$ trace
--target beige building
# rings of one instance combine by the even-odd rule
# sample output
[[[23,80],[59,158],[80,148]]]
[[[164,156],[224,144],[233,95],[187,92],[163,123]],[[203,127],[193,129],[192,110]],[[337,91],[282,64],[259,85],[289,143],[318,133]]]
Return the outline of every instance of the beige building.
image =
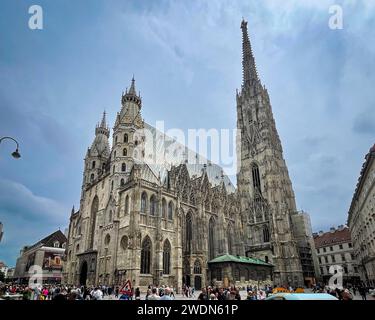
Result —
[[[292,187],[272,112],[268,93],[258,77],[247,31],[247,23],[242,20],[243,50],[243,81],[241,90],[237,92],[237,125],[239,130],[237,155],[239,172],[237,177],[238,185],[237,190],[221,168],[163,134],[145,122],[141,114],[143,105],[133,79],[130,88],[122,95],[121,108],[114,122],[111,147],[109,143],[110,131],[106,123],[105,115],[95,131],[95,138],[85,157],[80,207],[78,211],[72,210],[68,235],[67,260],[64,276],[66,282],[73,284],[119,284],[128,279],[132,280],[134,286],[146,287],[150,284],[169,284],[179,289],[184,283],[192,285],[198,289],[203,285],[218,282],[244,284],[252,282],[298,285],[303,285],[304,281],[297,240],[293,236],[290,216],[297,211]],[[213,260],[222,256],[242,257],[239,262],[231,257],[230,265],[218,276],[217,268],[224,259]],[[263,263],[261,268],[273,267],[272,277],[268,271],[252,272],[256,264],[245,262],[247,257]],[[243,274],[236,275],[230,270],[243,270]],[[242,263],[241,268],[233,268],[234,263]],[[215,271],[210,270],[210,265],[215,265]]]
[[[342,272],[343,285],[352,284],[358,284],[360,279],[357,262],[355,258],[349,228],[345,226],[341,225],[337,228],[331,227],[329,232],[325,232],[321,231],[314,234],[315,246],[318,258],[320,273],[319,281],[328,284],[330,278],[337,272]]]
[[[13,280],[22,283],[28,283],[31,277],[32,277],[40,283],[60,283],[62,277],[63,259],[67,240],[63,233],[59,230],[30,246],[25,246],[20,252],[20,256],[17,260],[15,270],[14,268]]]
[[[348,214],[348,225],[350,229],[354,248],[354,253],[357,260],[361,279],[364,282],[368,285],[375,286],[375,200],[375,144],[365,157],[365,161],[362,167],[358,181]]]

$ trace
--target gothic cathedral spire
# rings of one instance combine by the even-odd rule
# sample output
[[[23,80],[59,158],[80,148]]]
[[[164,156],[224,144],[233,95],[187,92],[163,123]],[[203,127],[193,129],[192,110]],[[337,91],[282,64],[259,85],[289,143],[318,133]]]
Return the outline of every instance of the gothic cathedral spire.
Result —
[[[251,45],[248,34],[247,25],[247,21],[242,20],[241,24],[242,34],[242,50],[243,58],[242,56],[243,78],[243,87],[248,87],[248,86],[260,83],[260,81],[257,73],[255,61],[252,50]]]
[[[274,283],[278,285],[291,284],[296,286],[303,284],[303,275],[297,245],[291,230],[290,217],[296,210],[295,197],[284,158],[280,139],[277,131],[267,90],[263,87],[257,73],[255,62],[247,30],[247,22],[243,19],[241,25],[243,40],[242,44],[243,54],[243,80],[241,92],[237,92],[237,122],[239,137],[239,146],[237,153],[238,166],[237,183],[241,206],[242,220],[247,221],[246,226],[248,237],[246,247],[247,254],[270,262],[274,265]]]

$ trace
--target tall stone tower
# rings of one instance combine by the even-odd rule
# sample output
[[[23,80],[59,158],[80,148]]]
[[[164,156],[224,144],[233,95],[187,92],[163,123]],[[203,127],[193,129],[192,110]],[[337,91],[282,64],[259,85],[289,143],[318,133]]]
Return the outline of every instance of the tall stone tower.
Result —
[[[291,213],[296,212],[296,206],[294,194],[284,158],[280,139],[276,127],[267,90],[262,84],[258,76],[247,29],[247,22],[243,20],[241,25],[243,40],[243,82],[240,92],[237,91],[237,116],[238,140],[237,157],[239,170],[237,176],[238,191],[241,201],[241,210],[245,239],[246,251],[248,255],[263,259],[275,265],[274,272],[274,283],[278,285],[303,285],[303,275],[297,245],[292,233],[290,218]]]

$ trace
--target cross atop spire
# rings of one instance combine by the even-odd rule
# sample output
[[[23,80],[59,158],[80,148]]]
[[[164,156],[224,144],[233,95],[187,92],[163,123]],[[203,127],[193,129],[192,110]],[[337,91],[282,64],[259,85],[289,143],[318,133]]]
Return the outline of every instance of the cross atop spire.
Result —
[[[246,86],[251,85],[257,82],[259,83],[260,81],[257,73],[255,61],[252,50],[248,34],[247,27],[247,22],[243,18],[241,24],[242,33],[242,37],[243,43],[242,41],[243,53],[243,59],[242,63],[243,67],[243,85]]]

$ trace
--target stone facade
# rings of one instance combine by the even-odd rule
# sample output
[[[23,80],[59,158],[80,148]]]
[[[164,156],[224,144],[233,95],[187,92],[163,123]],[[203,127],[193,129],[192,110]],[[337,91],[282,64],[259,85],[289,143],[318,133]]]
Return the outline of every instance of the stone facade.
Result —
[[[369,286],[375,286],[375,214],[374,210],[375,194],[375,144],[369,151],[365,158],[356,189],[350,206],[348,220],[348,225],[350,229],[352,238],[355,256],[358,264],[361,280]]]
[[[70,219],[65,277],[67,284],[120,284],[126,279],[132,280],[134,286],[146,287],[150,284],[167,284],[179,290],[184,282],[198,288],[209,283],[209,261],[224,254],[245,256],[245,252],[275,265],[275,284],[303,285],[303,279],[297,246],[290,227],[290,214],[296,210],[294,195],[277,133],[267,92],[258,79],[247,33],[246,22],[242,21],[244,40],[244,81],[241,92],[237,94],[238,126],[240,133],[238,189],[235,188],[219,166],[208,161],[191,162],[202,157],[154,129],[144,121],[141,114],[142,99],[135,89],[134,78],[129,89],[123,94],[121,110],[117,115],[113,130],[113,144],[109,145],[109,131],[104,114],[102,121],[96,127],[94,140],[86,155],[79,212],[73,210]],[[148,160],[166,151],[156,141],[177,145],[174,153],[164,162]]]

